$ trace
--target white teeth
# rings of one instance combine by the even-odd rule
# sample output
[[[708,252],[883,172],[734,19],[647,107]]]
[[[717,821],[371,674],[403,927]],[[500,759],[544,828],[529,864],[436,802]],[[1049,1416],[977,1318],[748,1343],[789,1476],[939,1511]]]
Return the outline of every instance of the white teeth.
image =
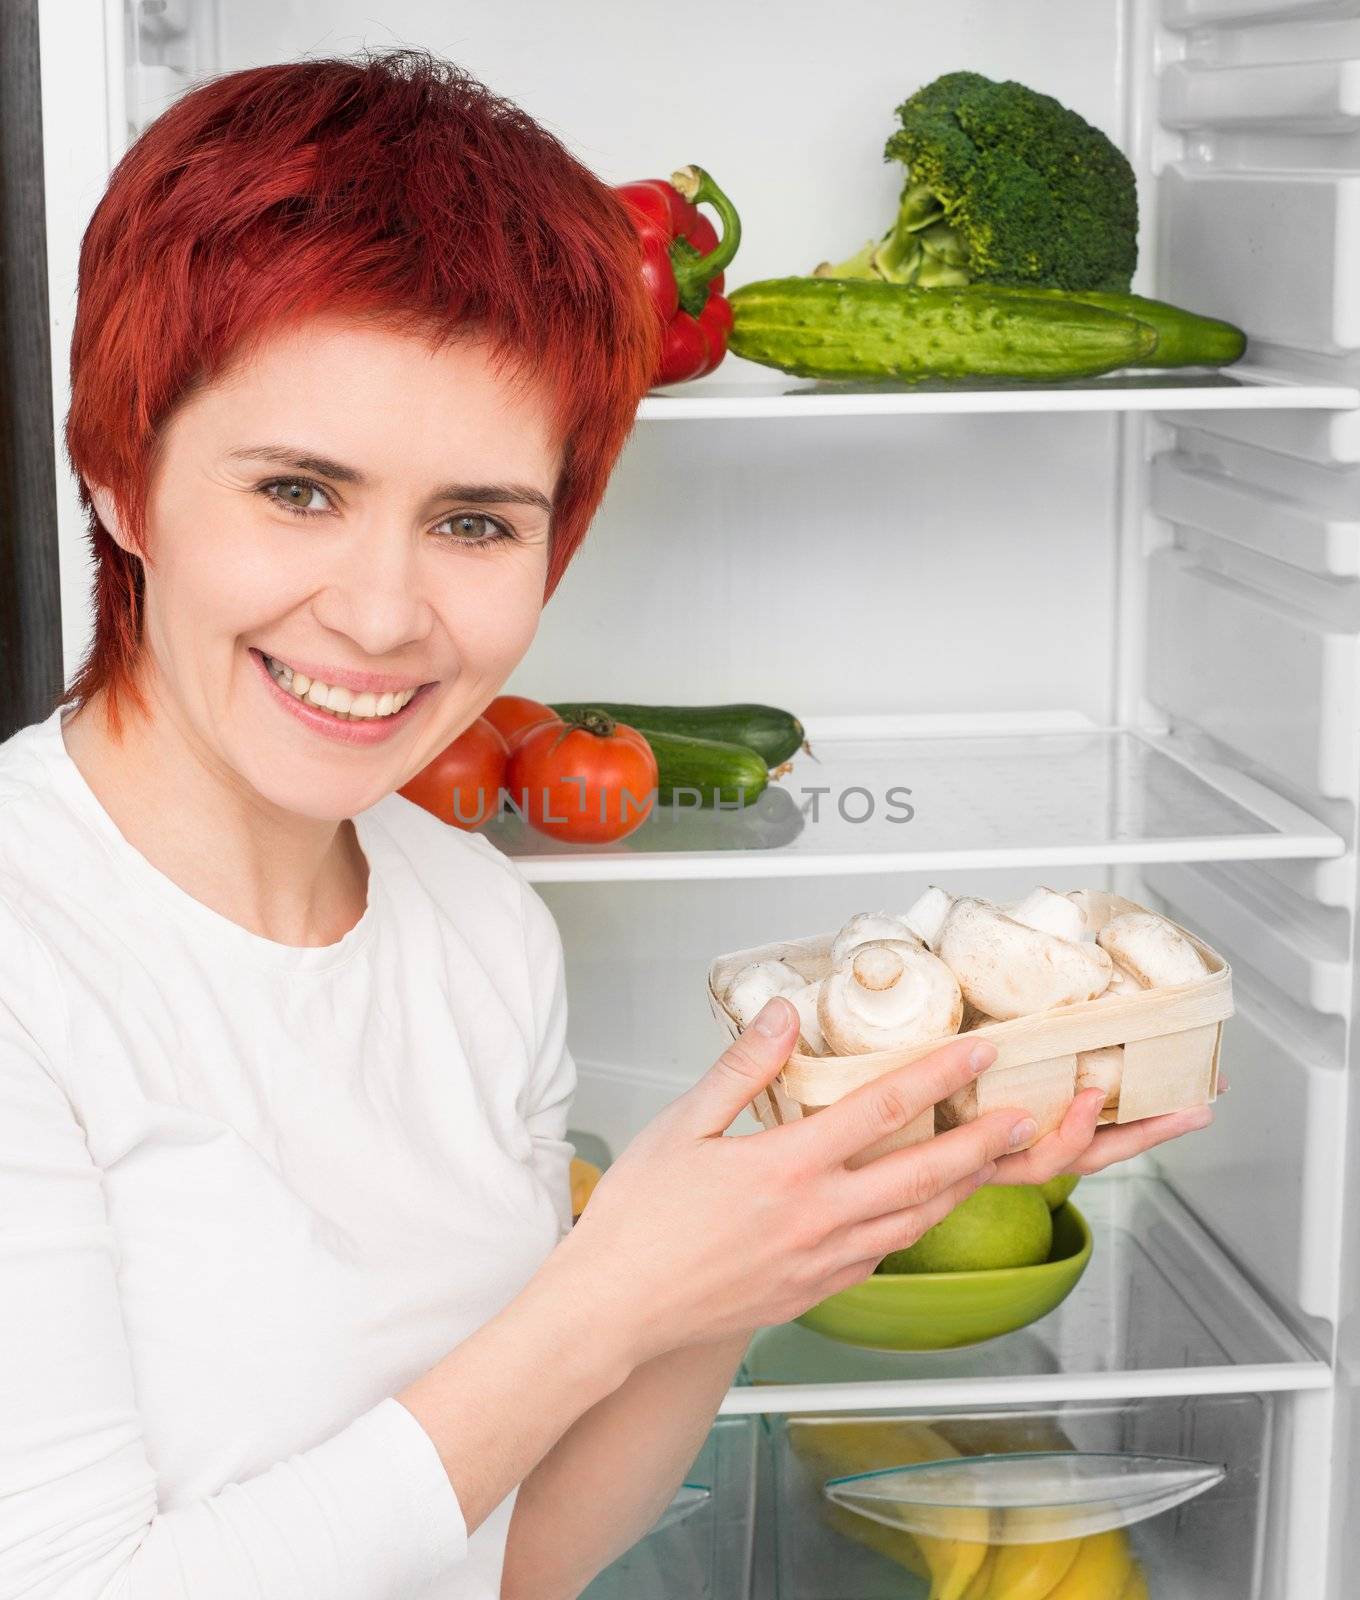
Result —
[[[327,710],[342,720],[372,720],[390,715],[404,707],[416,693],[414,689],[384,693],[380,697],[368,691],[357,695],[342,687],[325,685],[265,655],[264,659],[271,676],[286,690],[316,706]]]

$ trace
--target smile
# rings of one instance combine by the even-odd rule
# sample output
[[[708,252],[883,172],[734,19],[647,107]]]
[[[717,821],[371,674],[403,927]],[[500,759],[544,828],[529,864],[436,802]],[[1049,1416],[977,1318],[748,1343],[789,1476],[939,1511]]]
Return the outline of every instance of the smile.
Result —
[[[328,685],[312,678],[259,651],[270,676],[282,689],[315,708],[345,721],[376,721],[398,714],[419,691],[415,688],[375,695],[371,692],[355,693],[343,687]]]

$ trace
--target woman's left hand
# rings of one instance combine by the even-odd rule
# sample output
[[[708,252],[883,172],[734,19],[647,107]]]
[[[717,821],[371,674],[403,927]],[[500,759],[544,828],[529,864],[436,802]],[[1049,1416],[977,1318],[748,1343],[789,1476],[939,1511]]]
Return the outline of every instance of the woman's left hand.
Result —
[[[1090,1175],[1116,1162],[1129,1159],[1171,1139],[1208,1126],[1214,1118],[1213,1106],[1205,1105],[1121,1125],[1097,1126],[1104,1096],[1100,1089],[1085,1090],[1074,1099],[1059,1127],[1022,1152],[1000,1157],[990,1184],[1038,1184],[1063,1174]]]

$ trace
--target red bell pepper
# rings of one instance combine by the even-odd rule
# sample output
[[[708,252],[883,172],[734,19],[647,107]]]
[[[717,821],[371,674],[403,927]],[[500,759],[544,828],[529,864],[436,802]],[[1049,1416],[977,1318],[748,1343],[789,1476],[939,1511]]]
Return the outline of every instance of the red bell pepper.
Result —
[[[631,213],[643,247],[643,277],[665,330],[660,366],[652,386],[688,381],[712,371],[723,359],[733,318],[723,293],[723,269],[732,261],[740,241],[740,220],[730,201],[702,168],[688,166],[675,171],[669,182],[659,179],[634,182],[615,189]],[[705,201],[714,207],[724,227],[721,241],[710,221],[696,208]]]

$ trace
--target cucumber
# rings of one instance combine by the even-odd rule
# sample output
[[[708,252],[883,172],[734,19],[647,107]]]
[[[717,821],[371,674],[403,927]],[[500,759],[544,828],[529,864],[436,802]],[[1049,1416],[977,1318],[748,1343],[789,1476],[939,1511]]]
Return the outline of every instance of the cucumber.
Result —
[[[802,377],[917,380],[931,378],[981,377],[1050,380],[1088,377],[1147,360],[1157,346],[1157,331],[1137,318],[1069,298],[1031,297],[988,286],[922,289],[878,281],[796,277],[757,281],[738,288],[728,296],[734,321],[728,347],[740,356]]]
[[[590,707],[598,708],[617,720],[646,732],[669,732],[696,738],[744,745],[758,753],[770,767],[781,764],[803,746],[805,736],[801,722],[791,714],[776,707],[754,703],[710,705],[667,706],[603,702],[558,703],[550,708],[562,715]]]
[[[763,793],[769,782],[769,769],[761,756],[746,746],[639,728],[654,753],[658,765],[657,804],[687,806],[750,805]]]
[[[1009,289],[1005,292],[1035,299],[1071,300],[1132,316],[1154,328],[1158,336],[1156,348],[1138,361],[1141,366],[1157,368],[1192,365],[1221,366],[1236,362],[1246,350],[1246,333],[1229,322],[1196,314],[1171,304],[1131,294],[1102,291],[1075,291],[1029,287]]]

